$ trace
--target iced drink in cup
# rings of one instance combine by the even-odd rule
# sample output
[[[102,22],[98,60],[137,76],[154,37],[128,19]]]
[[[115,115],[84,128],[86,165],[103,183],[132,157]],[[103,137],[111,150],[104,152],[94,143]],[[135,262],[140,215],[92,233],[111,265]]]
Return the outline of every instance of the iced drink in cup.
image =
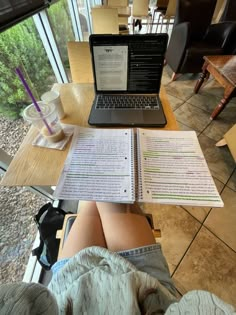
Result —
[[[40,132],[49,142],[54,143],[62,140],[65,136],[59,120],[57,111],[55,105],[52,103],[45,104],[44,102],[37,102],[41,110],[41,113],[38,112],[35,107],[34,104],[32,104],[26,107],[23,112],[23,116],[24,120],[28,122],[37,128]]]
[[[59,92],[55,91],[48,91],[41,96],[41,100],[45,103],[53,103],[55,106],[58,113],[59,118],[62,119],[65,117],[65,114],[61,100]]]

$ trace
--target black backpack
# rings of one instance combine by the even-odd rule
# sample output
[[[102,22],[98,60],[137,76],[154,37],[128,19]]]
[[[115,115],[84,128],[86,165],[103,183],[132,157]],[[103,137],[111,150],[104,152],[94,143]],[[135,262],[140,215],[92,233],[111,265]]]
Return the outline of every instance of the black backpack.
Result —
[[[40,245],[36,248],[32,250],[32,255],[37,257],[38,261],[45,270],[50,270],[52,265],[57,261],[58,252],[60,240],[56,238],[57,229],[58,230],[62,229],[63,224],[65,215],[69,213],[59,208],[54,208],[50,202],[41,207],[38,213],[34,218],[35,221],[38,227],[39,232],[40,236]]]

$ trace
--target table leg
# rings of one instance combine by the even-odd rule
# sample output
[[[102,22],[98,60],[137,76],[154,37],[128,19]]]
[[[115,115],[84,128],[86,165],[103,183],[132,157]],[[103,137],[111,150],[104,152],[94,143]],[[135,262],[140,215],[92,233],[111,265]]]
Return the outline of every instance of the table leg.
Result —
[[[135,25],[135,20],[134,18],[132,22],[133,33],[134,35]]]
[[[202,69],[204,71],[201,74],[201,75],[195,86],[194,91],[197,94],[205,79],[208,79],[210,74],[207,69],[208,64],[209,63],[205,62]]]
[[[156,13],[155,8],[152,15],[152,20],[151,31],[150,32],[152,33],[153,26],[155,19],[155,17]]]
[[[234,92],[235,92],[236,88],[234,87],[229,87],[225,89],[224,96],[221,100],[219,104],[217,106],[212,113],[210,117],[211,120],[214,120],[223,110],[231,99]]]

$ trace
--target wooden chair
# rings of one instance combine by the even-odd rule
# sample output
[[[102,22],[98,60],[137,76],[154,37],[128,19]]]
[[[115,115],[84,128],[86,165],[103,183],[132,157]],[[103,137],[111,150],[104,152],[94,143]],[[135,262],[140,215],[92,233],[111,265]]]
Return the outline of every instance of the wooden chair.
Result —
[[[118,10],[115,8],[101,7],[91,8],[92,23],[93,25],[93,33],[96,34],[119,34],[119,33]]]
[[[213,13],[212,23],[217,23],[219,22],[223,12],[226,4],[226,0],[217,0],[217,2],[215,8],[214,15]]]
[[[156,15],[157,13],[162,14],[160,13],[165,14],[168,6],[169,0],[157,0],[156,7],[153,11],[152,20],[152,26],[151,30],[152,30],[155,20]],[[158,21],[159,23],[159,19],[158,17]]]
[[[119,17],[118,15],[118,22],[119,26],[122,25],[127,25],[128,27],[128,18],[126,17]]]
[[[236,20],[236,1],[234,0],[226,0],[225,6],[221,16],[220,17],[220,21],[218,22],[235,22]],[[235,40],[234,41],[235,43]]]
[[[128,26],[128,17],[122,17],[118,14],[119,32],[120,33],[129,33]],[[128,0],[108,0],[108,6],[115,7],[128,7],[129,5]]]
[[[134,34],[135,20],[138,19],[146,19],[147,21],[148,26],[147,27],[147,31],[149,31],[150,26],[152,19],[151,15],[149,15],[149,0],[133,0],[132,14],[132,18],[133,32]]]
[[[60,255],[65,241],[74,222],[77,216],[77,214],[66,214],[64,220],[63,226],[61,230],[57,230],[56,237],[58,239],[60,239],[59,250],[58,249],[58,254],[57,258]]]
[[[71,41],[67,43],[67,47],[72,80],[72,82],[81,83],[93,83],[94,81],[91,61],[89,43],[87,42],[81,42]]]
[[[166,11],[167,12],[161,12],[159,16],[157,24],[156,31],[157,33],[157,28],[160,20],[161,18],[161,31],[159,32],[162,32],[162,28],[163,24],[166,24],[167,26],[167,33],[168,31],[171,19],[173,19],[175,18],[176,10],[176,0],[169,0],[168,5]],[[166,23],[164,23],[164,20],[166,20]]]
[[[119,23],[120,21],[119,26],[119,34],[129,34],[128,21],[128,20],[129,19],[125,18],[119,18]],[[127,19],[126,21],[125,19],[126,19]],[[121,19],[123,20],[120,20]]]
[[[108,0],[107,4],[108,6],[119,7],[125,7],[129,5],[128,2],[128,0]]]

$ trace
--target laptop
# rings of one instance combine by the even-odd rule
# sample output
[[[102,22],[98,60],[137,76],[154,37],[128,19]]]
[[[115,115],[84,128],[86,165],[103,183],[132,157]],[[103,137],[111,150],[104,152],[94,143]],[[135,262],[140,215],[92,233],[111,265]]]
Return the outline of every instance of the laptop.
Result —
[[[91,125],[100,126],[164,127],[167,122],[159,95],[164,62],[164,57],[168,40],[168,35],[165,33],[161,34],[114,35],[96,34],[90,35],[89,39],[94,79],[95,96],[89,117],[88,123]]]

